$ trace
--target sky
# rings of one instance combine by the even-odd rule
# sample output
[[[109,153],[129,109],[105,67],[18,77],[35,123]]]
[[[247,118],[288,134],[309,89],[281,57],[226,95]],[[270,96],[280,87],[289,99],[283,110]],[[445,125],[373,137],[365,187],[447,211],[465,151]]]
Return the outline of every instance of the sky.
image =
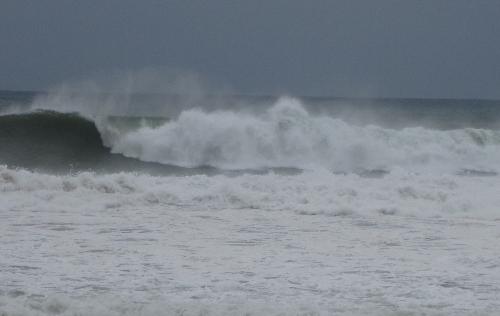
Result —
[[[63,82],[109,72],[147,69],[155,69],[194,72],[210,81],[220,83],[241,94],[286,94],[306,96],[459,98],[500,99],[500,0],[358,0],[339,1],[331,0],[163,0],[44,0],[0,0],[0,89],[42,90]]]

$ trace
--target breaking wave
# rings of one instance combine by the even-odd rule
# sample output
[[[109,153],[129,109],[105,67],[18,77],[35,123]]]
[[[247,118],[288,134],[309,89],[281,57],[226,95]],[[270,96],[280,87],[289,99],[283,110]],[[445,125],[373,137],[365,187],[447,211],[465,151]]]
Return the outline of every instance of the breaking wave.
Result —
[[[92,169],[102,165],[103,169],[121,164],[121,170],[143,169],[147,162],[160,168],[165,165],[189,168],[208,166],[226,170],[288,167],[302,169],[326,169],[336,172],[362,172],[368,170],[390,171],[396,167],[414,171],[449,172],[476,172],[497,173],[500,156],[500,131],[468,128],[444,131],[417,127],[397,130],[373,126],[357,126],[329,116],[311,115],[297,100],[290,98],[281,98],[265,112],[260,114],[238,111],[219,111],[207,112],[197,109],[184,110],[179,116],[170,120],[162,118],[106,117],[84,118],[78,115],[48,111],[0,116],[0,143],[3,149],[0,155],[0,163],[17,166],[33,168],[45,163],[57,166],[71,165],[75,168]]]

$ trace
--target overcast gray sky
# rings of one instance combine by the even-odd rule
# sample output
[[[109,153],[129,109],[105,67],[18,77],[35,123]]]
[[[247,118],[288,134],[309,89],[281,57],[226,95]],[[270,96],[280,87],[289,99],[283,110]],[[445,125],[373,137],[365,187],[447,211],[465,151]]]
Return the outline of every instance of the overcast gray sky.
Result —
[[[100,72],[157,67],[181,69],[197,72],[215,81],[227,84],[240,93],[347,96],[500,98],[500,0],[350,0],[346,1],[296,0],[203,0],[199,1],[77,0],[0,0],[0,89],[44,89],[54,84]]]

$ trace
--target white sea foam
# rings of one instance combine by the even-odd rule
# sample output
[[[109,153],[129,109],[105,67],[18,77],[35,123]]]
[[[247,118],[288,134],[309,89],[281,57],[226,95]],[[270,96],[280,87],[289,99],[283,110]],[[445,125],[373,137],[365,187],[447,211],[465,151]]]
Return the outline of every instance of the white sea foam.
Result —
[[[83,316],[214,316],[283,316],[287,315],[302,316],[340,315],[345,316],[360,316],[364,315],[383,316],[404,316],[417,314],[428,315],[442,315],[440,311],[435,311],[432,307],[406,308],[397,309],[392,306],[381,306],[374,303],[366,303],[364,307],[344,306],[325,310],[307,303],[300,304],[294,303],[285,304],[278,302],[250,302],[246,300],[229,302],[208,303],[198,302],[182,302],[172,303],[161,301],[146,304],[128,301],[107,296],[103,298],[97,298],[80,300],[70,299],[63,297],[56,297],[32,299],[21,296],[13,298],[7,296],[0,299],[0,310],[4,316],[35,315],[40,316],[51,315],[72,316],[76,315]],[[462,313],[462,315],[479,315],[472,313]]]
[[[400,169],[378,179],[361,177],[355,174],[337,175],[324,171],[314,171],[292,176],[270,174],[266,175],[243,175],[236,177],[218,176],[154,177],[146,175],[123,174],[97,175],[85,172],[75,175],[60,176],[40,174],[22,170],[11,170],[3,166],[0,170],[0,207],[5,210],[25,208],[41,210],[90,208],[98,212],[109,208],[136,207],[146,207],[158,205],[171,205],[188,208],[223,209],[244,209],[248,208],[275,211],[289,211],[301,214],[345,215],[350,214],[372,215],[377,213],[410,215],[419,217],[438,216],[459,216],[483,218],[500,218],[498,211],[500,196],[497,191],[500,184],[500,177],[470,177],[449,175],[413,174]]]
[[[498,193],[500,177],[470,177],[445,174],[414,174],[399,168],[381,178],[364,178],[355,174],[337,175],[326,172],[314,171],[292,176],[271,174],[267,175],[159,177],[126,173],[102,175],[87,173],[55,176],[4,167],[0,168],[0,230],[2,234],[0,288],[0,315],[199,315],[358,315],[459,314],[463,315],[492,314],[500,308],[498,301],[500,278],[498,238],[500,197]]]
[[[250,304],[244,301],[213,304],[190,302],[179,303],[157,302],[146,304],[136,303],[122,300],[111,297],[105,299],[95,299],[77,300],[60,297],[55,297],[39,299],[30,299],[22,296],[13,298],[8,296],[0,299],[0,310],[4,316],[25,315],[54,315],[109,316],[135,316],[139,315],[148,316],[198,316],[203,315],[226,316],[277,315],[291,315],[304,316],[327,315],[313,306],[302,306],[297,304],[291,305],[258,303],[254,302]]]

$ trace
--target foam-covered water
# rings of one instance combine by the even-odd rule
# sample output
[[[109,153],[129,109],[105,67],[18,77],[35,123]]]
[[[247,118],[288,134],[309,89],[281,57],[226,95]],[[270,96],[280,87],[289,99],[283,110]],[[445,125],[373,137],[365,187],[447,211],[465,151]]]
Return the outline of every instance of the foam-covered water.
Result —
[[[283,98],[259,111],[188,109],[175,116],[150,119],[120,115],[70,114],[35,101],[31,109],[16,110],[0,116],[0,263],[0,315],[420,315],[491,315],[499,311],[500,277],[500,221],[499,132],[493,128],[462,127],[451,129],[358,125],[343,118],[314,112],[296,99]],[[53,112],[32,112],[39,107]]]
[[[497,177],[479,177],[415,175],[404,172],[391,173],[382,178],[365,178],[355,175],[335,175],[313,172],[292,176],[269,174],[265,175],[165,177],[127,174],[97,175],[90,173],[62,176],[46,175],[0,167],[0,192],[2,244],[0,310],[12,314],[99,314],[155,315],[159,311],[166,314],[256,314],[330,314],[334,312],[349,314],[378,311],[382,314],[408,311],[451,314],[490,313],[497,310],[500,279],[498,238],[500,198],[498,194],[499,181]]]

